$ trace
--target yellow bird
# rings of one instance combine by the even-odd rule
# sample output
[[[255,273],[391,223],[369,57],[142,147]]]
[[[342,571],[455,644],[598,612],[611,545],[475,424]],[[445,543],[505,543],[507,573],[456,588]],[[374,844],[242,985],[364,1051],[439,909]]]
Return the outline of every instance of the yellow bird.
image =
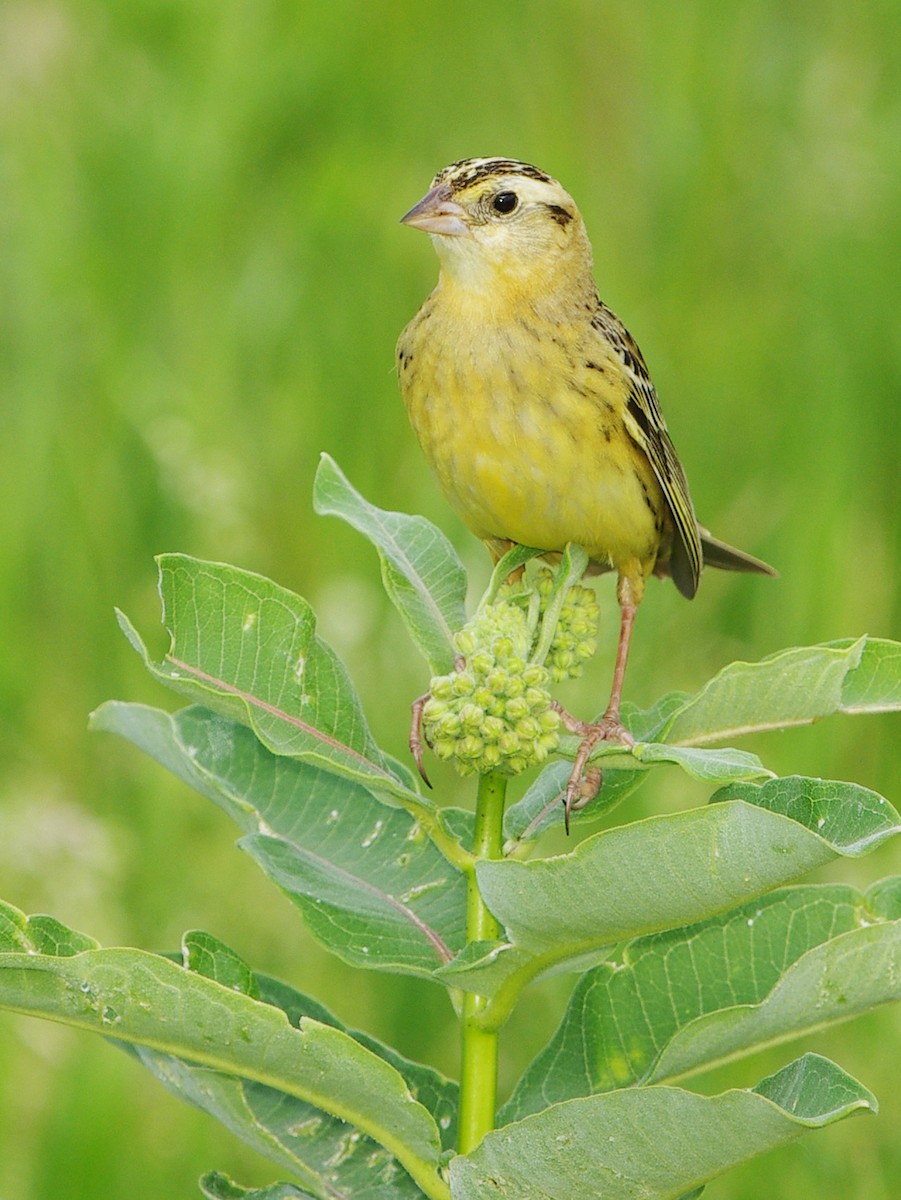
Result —
[[[555,179],[531,164],[504,158],[474,158],[453,163],[438,173],[426,195],[401,220],[429,234],[440,261],[439,283],[398,339],[397,356],[401,390],[411,424],[450,504],[497,560],[513,542],[555,553],[572,541],[587,550],[595,571],[617,571],[621,627],[610,701],[596,724],[571,723],[584,736],[566,795],[567,816],[581,787],[590,752],[601,739],[634,744],[620,719],[620,701],[633,623],[649,575],[670,576],[684,597],[694,597],[703,565],[774,575],[769,565],[717,540],[697,523],[684,472],[672,443],[640,349],[619,319],[601,300],[593,277],[592,251],[584,223],[573,199]]]

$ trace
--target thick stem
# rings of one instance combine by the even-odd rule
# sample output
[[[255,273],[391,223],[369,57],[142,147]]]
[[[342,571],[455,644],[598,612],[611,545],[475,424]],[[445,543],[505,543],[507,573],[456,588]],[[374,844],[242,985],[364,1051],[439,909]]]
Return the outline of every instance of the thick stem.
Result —
[[[489,1002],[486,997],[467,992],[463,1005],[461,1084],[458,1138],[458,1149],[462,1154],[472,1150],[494,1126],[496,1106],[498,1047],[498,1032],[483,1028],[482,1018]],[[475,860],[501,858],[503,843],[503,820],[507,780],[499,774],[490,773],[480,777],[477,800],[473,853]],[[484,905],[473,869],[468,879],[467,916],[467,942],[496,940],[499,933],[498,922]]]

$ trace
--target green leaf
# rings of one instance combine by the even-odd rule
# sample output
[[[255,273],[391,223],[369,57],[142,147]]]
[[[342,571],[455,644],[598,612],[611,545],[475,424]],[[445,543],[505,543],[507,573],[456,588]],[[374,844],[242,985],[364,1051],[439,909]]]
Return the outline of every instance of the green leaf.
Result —
[[[310,927],[318,927],[325,919],[335,926],[330,948],[348,962],[415,974],[429,974],[448,961],[463,942],[462,920],[456,919],[452,946],[436,930],[434,917],[448,925],[448,918],[461,917],[464,910],[459,904],[449,911],[447,902],[450,866],[444,861],[440,877],[395,894],[391,881],[408,873],[397,857],[387,866],[385,881],[370,881],[347,870],[295,849],[288,841],[262,835],[251,835],[240,843],[265,871],[309,916]],[[396,855],[407,857],[402,831],[394,831],[380,818],[355,849],[364,854],[375,839],[383,837]]]
[[[242,1187],[226,1176],[218,1172],[211,1172],[202,1178],[199,1185],[204,1195],[209,1200],[314,1200],[310,1193],[302,1191],[288,1183],[279,1183],[259,1188],[246,1189]]]
[[[871,713],[901,710],[901,642],[867,637],[858,666],[848,671],[843,683],[840,711],[847,713]],[[839,648],[850,645],[850,641],[826,643]]]
[[[897,812],[878,795],[852,786],[788,777],[759,786],[740,785],[744,799],[711,805],[704,809],[651,818],[589,837],[569,854],[526,863],[509,860],[479,862],[476,871],[483,897],[514,943],[538,953],[549,953],[558,959],[659,929],[671,928],[703,919],[776,887],[840,855],[861,854],[901,829]],[[847,814],[844,809],[846,796],[853,799]],[[805,812],[812,825],[798,822]],[[811,792],[816,793],[816,805],[809,804]]]
[[[493,995],[508,979],[529,970],[534,961],[534,956],[528,952],[501,941],[479,941],[468,942],[454,959],[436,973],[437,977],[450,986],[459,986],[465,990],[487,996]]]
[[[196,705],[173,715],[143,706],[114,703],[103,706],[94,717],[94,726],[126,737],[227,812],[245,833],[239,844],[300,909],[312,933],[331,951],[350,964],[428,976],[452,957],[465,942],[465,875],[442,855],[415,819],[403,810],[387,807],[361,784],[323,770],[307,762],[270,753],[245,726]]]
[[[71,956],[84,950],[97,948],[100,944],[88,936],[68,928],[54,918],[44,915],[27,916],[11,905],[0,900],[0,953],[46,954],[60,956]]]
[[[166,685],[228,718],[249,726],[273,753],[305,759],[321,767],[363,782],[380,795],[421,806],[427,805],[373,740],[352,684],[333,650],[316,636],[316,618],[306,601],[257,574],[172,553],[158,557],[164,622],[171,633],[170,649],[160,665],[152,662],[140,638],[123,616],[119,622],[153,675]]]
[[[880,795],[858,786],[793,776],[759,785],[743,784],[724,789],[714,798],[739,797],[703,809],[647,819],[590,837],[568,854],[526,863],[510,859],[477,863],[476,873],[486,904],[506,928],[507,941],[460,953],[438,976],[456,986],[492,998],[485,1022],[497,1028],[504,1022],[527,982],[549,971],[593,967],[608,946],[656,931],[692,924],[727,911],[841,855],[864,854],[901,829],[901,818]],[[884,904],[901,906],[901,889],[884,897]]]
[[[901,998],[901,920],[883,923],[878,908],[893,881],[885,881],[873,896],[842,885],[786,888],[700,924],[635,940],[624,948],[622,964],[605,963],[582,976],[556,1034],[528,1068],[500,1116],[501,1123],[518,1119],[553,1102],[639,1084],[666,1082],[843,1020]]]
[[[465,623],[466,578],[464,568],[451,544],[439,529],[423,517],[382,510],[369,503],[352,486],[331,457],[323,453],[314,483],[314,509],[318,514],[338,516],[364,535],[378,550],[385,589],[403,619],[414,642],[429,664],[433,675],[446,674],[453,668],[454,656],[452,637]]]
[[[785,650],[755,663],[736,662],[726,667],[693,696],[656,706],[660,724],[647,735],[666,744],[699,745],[759,731],[811,723],[819,718],[841,712],[898,711],[901,707],[901,643],[863,637],[854,641],[845,641]]]
[[[100,944],[86,935],[68,928],[53,917],[42,915],[28,916],[12,906],[0,900],[0,953],[15,952],[29,954],[45,954],[61,956],[71,956],[84,950],[97,948]]]
[[[173,1094],[205,1110],[251,1147],[299,1180],[311,1195],[327,1200],[334,1200],[336,1192],[343,1195],[363,1194],[375,1184],[382,1200],[421,1200],[422,1192],[388,1152],[347,1124],[292,1096],[257,1083],[212,1071],[145,1047],[131,1047],[132,1052]],[[398,1069],[414,1098],[428,1109],[438,1125],[446,1152],[454,1145],[457,1086],[427,1067],[413,1063],[365,1035],[353,1031],[352,1036]],[[265,976],[256,977],[263,1000],[282,1009],[293,1026],[308,1017],[343,1030],[342,1024],[319,1004],[285,984]]]
[[[451,1161],[451,1194],[454,1200],[568,1200],[581,1196],[602,1200],[675,1200],[739,1163],[859,1111],[876,1111],[876,1101],[868,1090],[828,1060],[808,1054],[748,1091],[731,1090],[714,1097],[703,1097],[674,1088],[654,1086],[563,1102],[487,1135],[475,1152]]]
[[[731,780],[751,780],[774,776],[773,772],[764,767],[759,758],[751,753],[731,748],[719,750],[703,749],[658,743],[637,743],[632,752],[637,761],[643,764],[668,763],[680,766],[687,774],[699,780],[710,782],[725,782]]]
[[[676,746],[657,742],[639,742],[628,751],[618,744],[601,743],[591,755],[591,763],[602,767],[602,784],[600,792],[586,807],[571,815],[583,826],[601,819],[640,785],[649,766],[660,764],[677,765],[693,778],[706,782],[752,781],[772,777],[773,773],[754,754],[733,748],[717,749]],[[505,816],[505,836],[510,840],[506,850],[512,849],[512,843],[532,840],[548,828],[563,823],[564,813],[561,798],[572,767],[565,761],[553,761],[546,766],[517,804],[512,805]],[[579,747],[579,739],[566,738],[562,749],[573,759]]]
[[[796,776],[787,776],[773,779],[764,785],[749,783],[734,783],[717,791],[711,799],[711,803],[742,800],[772,812],[783,814],[807,829],[815,831],[842,854],[852,856],[865,854],[885,838],[898,832],[901,819],[891,805],[880,794],[857,784]]]
[[[547,829],[563,823],[562,796],[571,771],[571,763],[559,760],[547,764],[519,800],[507,809],[504,820],[504,834],[508,840],[507,851],[513,850],[515,844],[533,840]],[[585,809],[572,816],[579,818],[581,826],[602,818],[631,793],[644,781],[647,771],[636,762],[634,767],[604,767],[601,791]]]
[[[192,972],[160,956],[129,949],[92,949],[67,957],[9,952],[0,954],[0,1006],[99,1033],[168,1058],[168,1068],[183,1086],[186,1071],[194,1073],[194,1101],[200,1104],[205,1085],[221,1082],[226,1094],[223,1103],[235,1123],[249,1122],[242,1085],[223,1078],[230,1076],[294,1098],[361,1131],[397,1159],[427,1196],[444,1200],[448,1190],[438,1174],[439,1130],[430,1112],[412,1097],[407,1081],[395,1066],[341,1029],[303,1015],[295,1029],[282,1010]],[[274,1094],[268,1101],[277,1107],[281,1098]]]
[[[250,997],[259,1000],[260,994],[255,975],[243,959],[213,935],[201,930],[193,930],[185,933],[182,940],[182,958],[185,968]]]
[[[573,543],[567,543],[555,574],[554,584],[550,593],[546,598],[546,607],[542,618],[539,637],[530,659],[540,664],[544,664],[557,631],[560,614],[570,588],[582,579],[589,561],[587,553],[583,548]]]

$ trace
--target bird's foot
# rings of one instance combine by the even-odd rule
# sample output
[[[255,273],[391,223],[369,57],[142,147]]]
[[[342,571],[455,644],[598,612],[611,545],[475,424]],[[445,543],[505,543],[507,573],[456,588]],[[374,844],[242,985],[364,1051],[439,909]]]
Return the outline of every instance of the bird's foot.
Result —
[[[582,809],[598,794],[602,781],[601,767],[589,767],[589,759],[596,746],[603,741],[619,743],[630,748],[635,745],[634,739],[621,722],[618,710],[609,710],[595,723],[586,723],[578,720],[559,708],[565,729],[569,732],[579,734],[582,738],[563,797],[565,826],[568,834],[571,814]]]
[[[409,736],[409,748],[419,774],[428,787],[432,786],[425,769],[423,758],[423,740],[428,745],[430,745],[423,731],[423,712],[425,705],[432,695],[429,691],[415,699],[411,706],[411,726]]]
[[[420,776],[430,789],[432,786],[425,769],[423,757],[423,742],[431,748],[431,744],[423,729],[423,714],[426,703],[431,699],[431,692],[426,692],[413,701],[411,708],[411,726],[408,741],[409,748]],[[461,672],[465,667],[466,663],[462,655],[456,654],[454,661],[454,671]]]

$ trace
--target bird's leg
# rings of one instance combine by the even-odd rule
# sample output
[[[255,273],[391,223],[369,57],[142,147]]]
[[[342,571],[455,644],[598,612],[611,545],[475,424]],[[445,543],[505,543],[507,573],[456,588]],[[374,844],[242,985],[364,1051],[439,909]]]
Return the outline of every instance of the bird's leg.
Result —
[[[413,701],[411,707],[411,726],[409,736],[409,748],[419,774],[428,787],[432,786],[425,769],[423,758],[423,742],[424,736],[422,726],[423,709],[431,694],[428,692],[423,694]],[[425,738],[427,745],[429,739]]]
[[[582,733],[582,741],[575,759],[563,798],[566,828],[568,832],[570,814],[585,806],[598,793],[602,777],[598,768],[588,768],[589,758],[600,741],[619,742],[628,747],[634,746],[634,740],[620,720],[620,708],[623,685],[635,616],[643,594],[644,578],[640,571],[621,573],[616,591],[621,613],[620,632],[610,698],[603,716],[596,722],[588,724],[571,720],[571,725],[564,720],[564,725],[572,732]]]
[[[408,741],[409,748],[419,774],[428,787],[432,787],[424,766],[423,753],[423,740],[431,749],[431,744],[423,731],[423,711],[427,702],[431,697],[431,692],[426,692],[411,703],[411,726]],[[454,660],[454,668],[458,673],[465,668],[465,660],[462,655],[456,654]]]

